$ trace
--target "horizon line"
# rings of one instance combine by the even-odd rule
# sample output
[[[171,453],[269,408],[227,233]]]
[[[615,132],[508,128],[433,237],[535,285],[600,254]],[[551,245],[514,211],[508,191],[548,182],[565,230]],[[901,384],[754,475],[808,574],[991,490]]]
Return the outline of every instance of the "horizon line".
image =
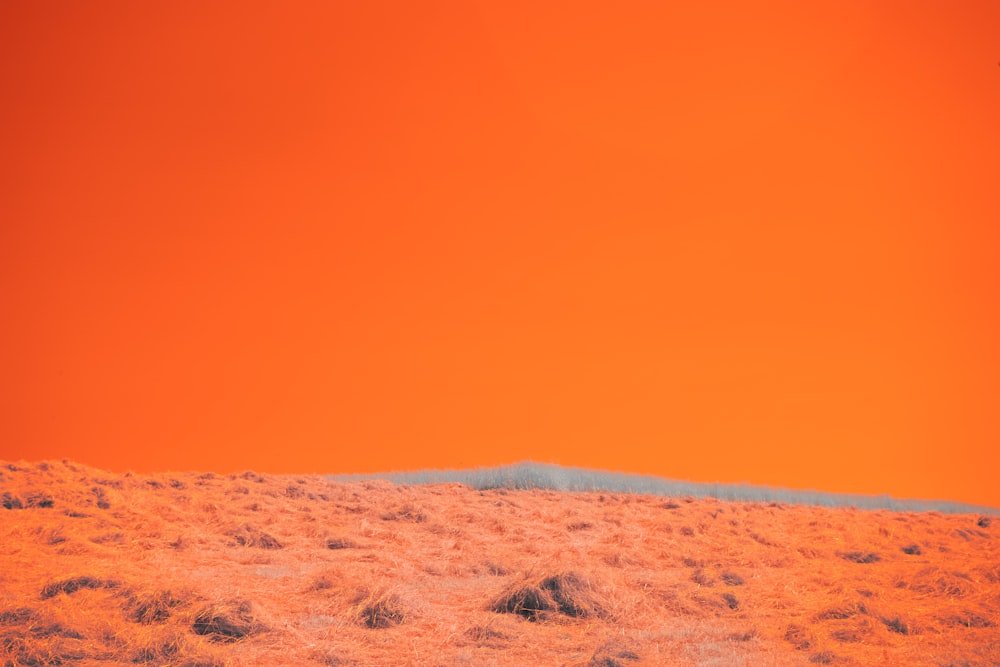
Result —
[[[863,510],[881,510],[921,512],[936,511],[950,514],[983,513],[1000,515],[1000,508],[942,499],[897,498],[887,494],[865,494],[834,492],[811,489],[794,489],[742,482],[699,482],[675,479],[648,474],[611,471],[527,460],[494,466],[448,469],[430,468],[412,471],[331,474],[322,476],[332,481],[345,482],[383,480],[402,485],[424,485],[446,483],[460,483],[477,490],[487,490],[501,488],[512,490],[549,490],[569,492],[591,492],[628,493],[669,497],[714,498],[725,501],[750,502],[771,502],[828,507],[851,507]]]

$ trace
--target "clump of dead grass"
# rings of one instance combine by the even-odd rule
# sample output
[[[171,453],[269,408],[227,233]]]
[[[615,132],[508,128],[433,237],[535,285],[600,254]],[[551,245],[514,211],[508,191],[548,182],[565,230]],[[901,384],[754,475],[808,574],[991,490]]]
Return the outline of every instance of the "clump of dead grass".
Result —
[[[605,616],[605,605],[595,593],[589,580],[580,574],[571,571],[552,575],[527,576],[507,587],[490,605],[490,609],[497,613],[507,613],[519,615],[531,621],[545,620],[556,614],[572,618]]]
[[[175,609],[185,604],[185,599],[168,590],[136,593],[129,596],[125,602],[124,609],[127,618],[131,621],[146,625],[166,622],[172,615]]]
[[[710,574],[699,568],[691,575],[691,581],[699,586],[710,587],[715,585],[715,579]]]
[[[625,667],[628,663],[639,662],[642,658],[635,643],[617,639],[608,641],[597,648],[587,663],[585,667]]]
[[[343,537],[335,537],[331,538],[328,538],[325,543],[327,549],[334,550],[350,549],[357,548],[358,544],[349,538]]]
[[[326,650],[314,650],[311,656],[313,660],[326,667],[340,667],[344,665],[354,664],[354,663],[346,660],[340,656],[337,652]]]
[[[82,660],[88,657],[99,657],[88,651],[84,641],[84,635],[78,628],[67,625],[64,620],[41,609],[19,607],[0,612],[0,664],[14,666],[53,665],[68,664]]]
[[[831,638],[839,642],[846,643],[858,643],[864,640],[867,636],[871,634],[870,630],[863,626],[860,631],[858,627],[849,627],[837,629],[830,633]]]
[[[103,488],[96,486],[91,489],[91,492],[94,497],[94,502],[99,509],[110,509],[111,505],[107,492]]]
[[[484,624],[477,624],[469,628],[463,633],[465,637],[473,642],[480,647],[484,647],[497,648],[507,643],[511,638],[508,634],[495,628],[491,622]]]
[[[901,588],[908,588],[913,591],[928,596],[937,596],[949,598],[963,598],[971,595],[976,592],[977,586],[970,575],[957,571],[948,571],[937,567],[931,566],[920,571],[914,576],[912,582],[901,581],[896,585]]]
[[[847,552],[836,554],[843,559],[852,562],[860,564],[869,564],[881,561],[881,557],[879,554],[872,552]]]
[[[266,631],[266,627],[258,621],[255,615],[253,606],[249,601],[242,599],[235,599],[227,602],[206,605],[195,613],[191,629],[196,634],[204,636],[213,642],[230,643],[238,641],[259,633]]]
[[[110,580],[89,576],[77,576],[55,581],[46,585],[42,590],[40,596],[43,600],[52,598],[60,594],[70,595],[82,589],[89,589],[93,590],[102,589],[116,589],[120,587],[121,583],[115,580]]]
[[[790,624],[786,629],[784,636],[785,641],[789,642],[796,650],[807,650],[815,644],[816,640],[815,635],[806,627],[796,624]]]
[[[395,509],[381,514],[380,518],[385,521],[398,521],[418,523],[422,523],[428,520],[427,514],[419,508],[410,504],[405,504]]]
[[[324,591],[333,589],[335,585],[333,579],[327,575],[321,575],[314,578],[308,588],[313,591]]]
[[[486,573],[492,576],[503,577],[511,574],[512,570],[507,566],[502,563],[497,562],[493,560],[484,560],[478,565],[474,566],[472,571],[476,574]]]
[[[41,543],[52,546],[64,543],[69,539],[62,526],[58,525],[38,526],[31,530],[36,535]]]
[[[741,586],[745,584],[744,578],[738,574],[730,571],[723,571],[720,576],[721,580],[728,586]]]
[[[358,624],[371,629],[386,629],[405,623],[406,615],[400,598],[393,589],[386,587],[362,587],[357,590],[350,600],[349,616]]]
[[[883,617],[880,619],[889,631],[897,634],[906,635],[920,634],[920,628],[911,620],[898,616],[892,616],[890,617]]]
[[[867,614],[869,609],[861,602],[846,602],[844,603],[826,608],[815,616],[814,620],[818,622],[832,620],[841,620],[850,618],[858,614]]]
[[[15,608],[0,610],[0,626],[7,626],[23,624],[39,620],[39,612],[32,608],[24,607]]]
[[[226,532],[227,536],[233,538],[235,544],[240,546],[274,550],[283,548],[283,544],[276,538],[267,533],[248,524],[244,524],[242,527]]]
[[[179,628],[170,628],[136,638],[131,641],[123,643],[118,652],[127,656],[130,662],[142,664],[165,665],[214,665],[219,663],[210,657],[199,656],[198,647],[194,645],[190,635]]]
[[[24,503],[19,497],[5,491],[0,498],[0,505],[2,505],[4,509],[11,510],[18,510],[24,508]]]
[[[940,617],[940,622],[945,626],[950,628],[954,627],[973,628],[988,628],[995,627],[996,623],[986,616],[977,612],[968,609],[964,609],[949,616]]]

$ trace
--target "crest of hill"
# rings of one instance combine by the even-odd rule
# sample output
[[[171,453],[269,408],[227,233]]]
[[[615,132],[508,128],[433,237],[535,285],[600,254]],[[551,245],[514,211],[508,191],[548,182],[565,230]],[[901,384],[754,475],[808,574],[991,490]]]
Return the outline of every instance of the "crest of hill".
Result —
[[[419,471],[330,475],[328,479],[339,482],[363,481],[380,479],[403,485],[422,485],[452,483],[464,484],[476,490],[504,489],[517,490],[535,489],[576,492],[628,493],[669,497],[715,498],[721,500],[751,502],[773,502],[828,507],[850,507],[866,510],[886,510],[914,512],[934,511],[957,514],[972,513],[1000,514],[1000,509],[943,500],[897,499],[886,494],[878,495],[848,494],[797,490],[750,484],[701,483],[675,480],[649,475],[615,472],[526,461],[505,466],[452,470],[427,469]]]

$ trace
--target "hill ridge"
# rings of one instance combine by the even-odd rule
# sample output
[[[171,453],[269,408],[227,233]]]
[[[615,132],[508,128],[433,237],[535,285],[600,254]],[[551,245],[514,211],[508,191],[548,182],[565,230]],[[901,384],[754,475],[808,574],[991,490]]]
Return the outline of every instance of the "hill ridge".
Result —
[[[873,495],[828,492],[813,490],[800,490],[745,483],[719,483],[684,481],[645,474],[609,471],[526,460],[517,463],[488,467],[326,475],[327,479],[340,482],[361,481],[383,479],[397,484],[414,485],[461,483],[478,490],[503,488],[513,490],[539,490],[629,493],[674,497],[716,498],[722,500],[752,502],[771,502],[828,507],[852,507],[865,510],[885,510],[917,512],[934,511],[952,514],[977,513],[1000,514],[1000,508],[936,499],[895,498],[887,494]]]

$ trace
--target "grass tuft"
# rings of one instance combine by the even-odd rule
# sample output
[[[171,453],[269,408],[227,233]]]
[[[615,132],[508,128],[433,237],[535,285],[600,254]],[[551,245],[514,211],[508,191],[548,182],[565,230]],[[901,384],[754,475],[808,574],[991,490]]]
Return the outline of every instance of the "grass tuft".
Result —
[[[283,548],[282,543],[274,537],[248,524],[246,524],[239,528],[228,532],[227,535],[233,538],[236,545],[247,547],[274,550]]]
[[[337,550],[357,548],[358,545],[352,539],[341,537],[336,538],[330,538],[326,540],[326,548],[332,550]]]
[[[404,623],[406,619],[399,597],[393,592],[386,588],[362,588],[356,594],[353,599],[352,615],[357,623],[369,629],[387,629]]]
[[[0,611],[0,626],[8,626],[24,624],[38,621],[40,615],[36,610],[26,607],[18,607],[20,608],[7,609]]]
[[[720,576],[721,580],[727,585],[732,586],[741,586],[745,584],[745,580],[739,575],[735,573],[727,571],[724,571]]]
[[[191,628],[194,633],[207,637],[210,641],[229,643],[238,641],[265,630],[263,626],[256,621],[251,603],[245,600],[237,599],[225,604],[217,604],[204,607],[196,613]]]
[[[166,622],[172,615],[174,610],[185,602],[168,590],[154,592],[135,594],[129,597],[125,605],[127,617],[130,621],[146,625]]]
[[[420,509],[409,504],[405,504],[397,509],[380,514],[380,518],[385,521],[398,521],[418,523],[426,522],[428,519],[427,515]]]
[[[867,614],[868,610],[863,603],[847,603],[838,606],[830,607],[821,612],[814,617],[815,621],[841,620],[850,618],[858,614]]]
[[[941,623],[947,627],[982,628],[986,628],[995,627],[995,623],[987,617],[968,610],[963,610],[962,612],[941,618]]]
[[[641,660],[637,647],[632,644],[619,640],[611,640],[597,648],[587,665],[590,667],[624,667],[629,663],[637,662]]]
[[[41,592],[41,599],[49,599],[63,593],[67,595],[70,595],[82,589],[89,589],[93,590],[102,589],[114,589],[120,587],[120,582],[87,576],[78,576],[56,581],[45,586]]]
[[[784,639],[791,644],[798,650],[807,650],[813,646],[815,642],[815,636],[805,627],[795,624],[790,624],[786,629]]]
[[[916,627],[911,623],[899,617],[884,617],[880,619],[889,631],[903,635],[911,635],[918,634]]]
[[[479,646],[494,647],[503,643],[510,638],[507,634],[494,628],[489,624],[478,624],[471,627],[464,632],[464,636],[474,642]]]
[[[881,561],[881,557],[879,554],[872,552],[845,552],[836,554],[843,559],[852,562],[862,564],[869,564]]]
[[[54,505],[54,500],[49,494],[35,491],[30,493],[26,496],[25,505],[26,508],[52,508]]]
[[[4,492],[0,498],[0,503],[6,510],[18,510],[24,508],[24,504],[20,498],[8,492]]]
[[[490,609],[497,613],[509,613],[521,616],[531,621],[544,620],[551,614],[555,613],[574,618],[600,616],[604,614],[603,605],[594,593],[590,581],[573,571],[554,575],[528,577],[511,585],[491,603]]]

